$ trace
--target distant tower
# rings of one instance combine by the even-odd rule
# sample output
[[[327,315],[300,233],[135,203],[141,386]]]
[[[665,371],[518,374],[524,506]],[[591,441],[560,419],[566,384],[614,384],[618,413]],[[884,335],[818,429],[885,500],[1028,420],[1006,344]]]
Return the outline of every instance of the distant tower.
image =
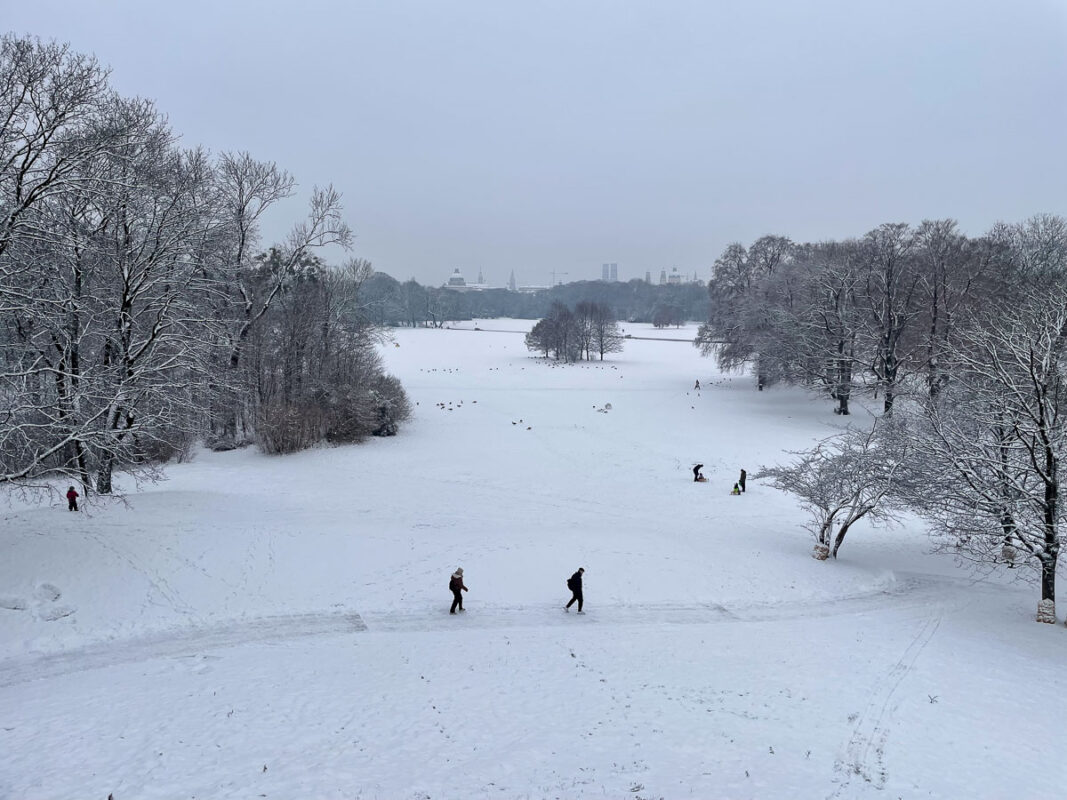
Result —
[[[661,285],[665,285],[667,282],[667,275],[665,270],[661,270],[661,273],[659,283]]]
[[[609,281],[612,282],[618,282],[618,267],[617,263],[609,263],[610,270]]]
[[[618,278],[618,266],[616,262],[611,263],[602,263],[602,280],[605,282],[617,282]]]
[[[516,283],[514,273],[512,269],[510,276],[510,278],[508,283],[508,287],[510,291],[516,291]]]
[[[608,282],[609,278],[609,271],[610,265],[607,263],[602,263],[602,281]]]
[[[646,270],[645,280],[646,284],[651,284],[651,279],[650,272]]]
[[[481,269],[479,269],[478,278],[478,284],[484,285],[485,282],[483,276]]]

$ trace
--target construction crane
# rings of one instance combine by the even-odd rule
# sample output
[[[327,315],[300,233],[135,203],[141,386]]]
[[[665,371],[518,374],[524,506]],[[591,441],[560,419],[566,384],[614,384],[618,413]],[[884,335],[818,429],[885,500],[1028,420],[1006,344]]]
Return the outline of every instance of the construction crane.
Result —
[[[563,282],[557,282],[556,275],[566,276],[570,274],[567,272],[558,272],[554,271],[551,273],[552,277],[552,286],[559,285]]]

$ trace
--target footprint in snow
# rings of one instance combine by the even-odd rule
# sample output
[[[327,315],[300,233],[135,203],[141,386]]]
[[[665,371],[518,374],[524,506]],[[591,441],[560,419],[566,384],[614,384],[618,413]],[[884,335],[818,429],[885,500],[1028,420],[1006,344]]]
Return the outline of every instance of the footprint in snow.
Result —
[[[55,621],[75,614],[75,609],[67,605],[56,603],[62,595],[61,590],[53,584],[45,582],[38,585],[34,591],[34,596],[36,600],[34,611],[35,616],[40,620],[49,622]]]
[[[44,601],[49,601],[53,602],[59,599],[61,595],[61,589],[50,583],[40,583],[34,591],[34,595],[37,600]]]
[[[53,604],[53,605],[44,606],[37,608],[37,617],[43,621],[55,621],[72,615],[76,612],[74,608],[64,605]]]
[[[27,604],[26,600],[20,597],[8,595],[0,595],[0,608],[16,611],[27,610]]]

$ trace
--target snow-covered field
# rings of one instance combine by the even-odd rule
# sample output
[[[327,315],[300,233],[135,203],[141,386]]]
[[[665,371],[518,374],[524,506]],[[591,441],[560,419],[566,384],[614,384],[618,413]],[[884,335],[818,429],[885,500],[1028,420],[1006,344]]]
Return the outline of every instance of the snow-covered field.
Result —
[[[931,555],[920,530],[854,530],[835,563],[815,562],[794,501],[750,479],[746,496],[728,494],[741,466],[752,472],[832,431],[831,405],[782,387],[757,393],[749,376],[723,376],[687,342],[695,332],[628,325],[626,350],[602,363],[556,366],[530,356],[520,335],[530,324],[496,319],[451,330],[401,330],[382,352],[418,407],[399,437],[284,457],[208,452],[168,469],[168,481],[130,492],[127,505],[90,502],[85,513],[11,503],[0,510],[0,795],[7,800],[187,798],[892,798],[1061,798],[1067,790],[1067,629],[1033,623],[1035,589],[993,578],[979,583],[945,557]],[[564,614],[565,578],[585,566],[586,615]],[[466,571],[466,613],[449,616],[448,576],[459,565]],[[711,482],[695,485],[689,469],[698,461]]]

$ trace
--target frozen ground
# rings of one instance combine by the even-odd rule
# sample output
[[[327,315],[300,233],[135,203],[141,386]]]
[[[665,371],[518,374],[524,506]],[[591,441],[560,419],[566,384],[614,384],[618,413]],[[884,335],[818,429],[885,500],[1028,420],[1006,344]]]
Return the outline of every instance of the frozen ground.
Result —
[[[383,354],[419,406],[399,437],[273,459],[248,451],[213,454],[168,469],[168,481],[130,493],[128,505],[90,503],[85,513],[11,503],[0,512],[0,799],[162,798],[824,798],[1060,798],[1067,783],[1067,630],[1033,623],[1036,590],[1000,580],[977,582],[946,558],[930,555],[920,530],[855,530],[836,563],[816,563],[793,501],[751,480],[745,497],[728,495],[740,466],[750,471],[831,432],[830,406],[789,389],[756,392],[749,377],[721,375],[686,342],[637,339],[605,363],[557,367],[530,357],[519,333],[528,323],[494,320],[469,330],[399,330]],[[585,566],[587,615],[564,614],[565,577]],[[447,578],[458,564],[466,569],[466,613],[449,617]],[[626,325],[633,336],[691,340],[693,332]],[[699,460],[711,482],[694,485],[689,469]]]

